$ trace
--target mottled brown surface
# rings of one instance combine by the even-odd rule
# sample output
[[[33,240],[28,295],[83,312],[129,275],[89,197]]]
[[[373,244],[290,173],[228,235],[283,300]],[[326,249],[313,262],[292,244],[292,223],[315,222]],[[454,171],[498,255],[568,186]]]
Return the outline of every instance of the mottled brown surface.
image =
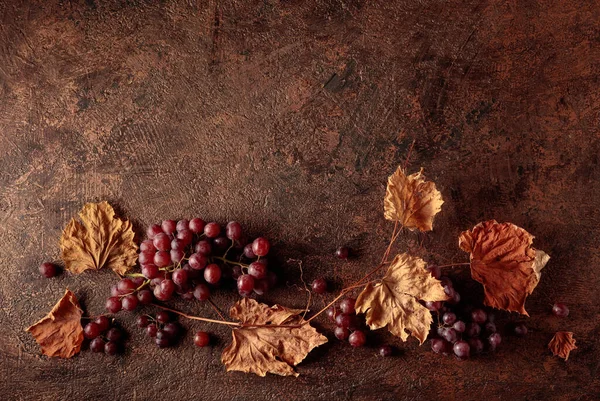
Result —
[[[153,1],[129,0],[29,1],[0,0],[0,371],[0,398],[12,400],[243,400],[432,400],[437,399],[592,400],[600,398],[599,222],[598,203],[600,199],[599,132],[600,7],[592,1],[295,1]],[[529,334],[526,339],[506,338],[497,354],[463,362],[435,355],[412,339],[405,345],[381,332],[370,341],[389,340],[401,349],[401,355],[385,360],[374,357],[374,348],[356,349],[335,341],[315,351],[299,367],[299,379],[226,373],[218,357],[230,333],[224,328],[207,327],[222,340],[207,351],[192,348],[189,334],[183,347],[158,351],[133,324],[133,316],[123,313],[117,317],[131,331],[127,355],[115,359],[85,352],[71,360],[47,360],[24,328],[41,318],[68,287],[76,292],[91,315],[100,313],[115,275],[107,271],[46,280],[36,271],[40,261],[57,258],[60,230],[86,201],[107,199],[140,227],[163,218],[199,215],[223,221],[236,217],[254,234],[264,233],[272,239],[289,281],[297,282],[297,268],[283,262],[291,257],[303,259],[307,280],[322,275],[338,281],[356,278],[368,271],[384,250],[392,226],[381,217],[385,179],[401,163],[414,139],[411,170],[424,166],[447,200],[431,234],[403,236],[402,244],[423,240],[427,259],[435,263],[468,260],[457,247],[457,234],[485,218],[513,222],[537,235],[534,245],[553,256],[535,293],[527,300]],[[578,346],[567,363],[550,355],[546,345],[556,330],[574,331]],[[302,308],[304,294],[284,285],[264,299]],[[333,260],[332,249],[344,242],[359,250],[361,255],[348,264]],[[562,321],[549,316],[549,304],[559,299],[571,306],[571,315]],[[483,299],[479,286],[462,284],[464,298]],[[215,298],[224,308],[235,300],[229,292]],[[194,305],[189,312],[211,315],[210,309]],[[499,323],[517,319],[516,315],[499,314]]]

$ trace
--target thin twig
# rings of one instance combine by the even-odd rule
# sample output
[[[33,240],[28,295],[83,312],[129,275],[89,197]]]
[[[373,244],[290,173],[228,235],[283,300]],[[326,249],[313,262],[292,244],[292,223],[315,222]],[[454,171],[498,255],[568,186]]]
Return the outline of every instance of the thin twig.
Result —
[[[456,266],[468,266],[471,264],[469,263],[451,263],[453,264],[449,264],[437,266],[439,268],[451,267]]]
[[[220,310],[214,302],[209,298],[208,301],[211,305],[215,311],[219,316],[221,319],[226,320],[226,319],[223,314],[222,314]]]
[[[307,304],[304,310],[304,312],[302,316],[302,319],[304,319],[309,310],[311,304],[312,298],[312,293],[308,287],[304,279],[303,278],[303,274],[302,261],[297,259],[288,259],[287,263],[291,262],[295,262],[298,264],[300,271],[300,278],[305,290],[308,294]]]
[[[166,310],[186,318],[193,320],[203,321],[206,322],[226,325],[231,326],[240,327],[243,325],[238,322],[232,322],[212,319],[206,318],[190,315],[184,313],[164,306],[157,304],[151,304],[161,309]]]

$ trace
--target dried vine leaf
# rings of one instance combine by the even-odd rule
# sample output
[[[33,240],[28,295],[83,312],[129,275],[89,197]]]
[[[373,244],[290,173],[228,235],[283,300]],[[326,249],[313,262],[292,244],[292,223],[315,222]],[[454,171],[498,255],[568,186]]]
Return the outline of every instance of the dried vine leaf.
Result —
[[[301,362],[312,349],[327,342],[327,338],[319,333],[308,324],[300,325],[305,321],[299,314],[304,311],[291,309],[278,305],[271,307],[248,298],[244,298],[236,303],[230,310],[230,316],[246,325],[282,325],[299,327],[242,327],[234,329],[232,333],[232,343],[223,351],[221,359],[228,371],[240,371],[265,376],[267,372],[284,376],[299,376],[292,367]]]
[[[42,354],[52,357],[70,358],[79,352],[84,338],[83,329],[80,322],[82,314],[78,301],[74,294],[67,289],[64,295],[46,316],[25,330],[31,333],[41,347]]]
[[[426,268],[426,263],[420,258],[406,254],[400,254],[395,257],[382,281],[375,284],[368,283],[357,299],[355,307],[358,313],[366,313],[366,321],[372,330],[387,327],[392,334],[399,337],[405,342],[409,336],[407,330],[423,344],[430,330],[430,326],[433,320],[430,311],[418,302],[419,300],[428,301],[443,301],[448,299],[439,280],[433,278]]]
[[[541,276],[540,272],[550,258],[547,254],[532,247],[533,236],[523,229],[511,223],[499,223],[493,220],[477,224],[472,230],[461,233],[459,240],[459,247],[466,252],[470,252],[471,274],[473,278],[483,284],[485,294],[484,303],[489,306],[510,311],[515,311],[528,316],[524,306],[527,296],[531,294],[539,282]]]
[[[441,209],[441,207],[444,202],[440,193],[433,182],[424,180],[423,169],[416,173],[406,176],[402,168],[399,166],[395,173],[389,177],[384,202],[384,215],[386,219],[400,222],[405,227],[411,230],[418,229],[421,231],[431,231],[433,228],[433,221],[434,217]]]
[[[554,356],[558,356],[566,361],[568,360],[571,351],[577,348],[575,344],[576,341],[573,337],[573,332],[558,331],[551,340],[548,346]]]
[[[78,274],[88,269],[96,270],[105,266],[120,274],[124,274],[129,269],[134,266],[137,259],[137,246],[134,241],[134,234],[131,222],[117,218],[112,207],[106,201],[99,203],[87,203],[79,213],[81,222],[73,218],[65,228],[60,241],[61,256],[67,268],[70,272]]]

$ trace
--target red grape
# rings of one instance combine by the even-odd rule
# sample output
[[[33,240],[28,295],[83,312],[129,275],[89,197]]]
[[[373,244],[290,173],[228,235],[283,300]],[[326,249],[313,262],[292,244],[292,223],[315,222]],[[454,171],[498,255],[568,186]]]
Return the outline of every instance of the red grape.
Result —
[[[211,254],[212,250],[212,246],[210,242],[205,240],[201,240],[195,245],[195,249],[194,249],[196,253],[207,256]]]
[[[107,299],[106,304],[106,309],[111,313],[116,313],[120,311],[121,309],[121,302],[119,298],[117,297],[111,297]]]
[[[189,261],[188,262],[191,268],[195,270],[200,270],[205,268],[207,264],[207,260],[206,256],[200,253],[194,253],[189,257]]]
[[[159,251],[155,253],[154,260],[154,264],[158,267],[165,267],[170,265],[171,263],[171,257],[169,252],[163,251]]]
[[[150,226],[149,226],[147,230],[147,237],[151,240],[153,240],[157,234],[162,233],[164,233],[160,225],[155,224]]]
[[[210,337],[209,334],[203,331],[198,331],[194,336],[194,344],[199,347],[204,347],[208,345],[210,341]]]
[[[562,318],[567,317],[569,314],[569,308],[565,304],[556,302],[553,306],[552,309],[552,313],[556,316]]]
[[[89,339],[93,339],[97,337],[101,334],[101,329],[99,325],[98,324],[94,322],[89,322],[84,328],[84,334],[85,338]]]
[[[215,238],[220,234],[221,230],[220,226],[215,222],[210,222],[205,225],[204,230],[204,234],[209,238]]]
[[[110,319],[109,319],[105,316],[98,316],[94,321],[99,327],[100,328],[100,332],[105,332],[110,326]]]
[[[351,314],[355,313],[355,304],[356,300],[353,298],[349,297],[345,298],[341,301],[339,306],[342,313]]]
[[[270,244],[269,242],[266,238],[260,237],[254,240],[252,244],[252,250],[255,255],[260,256],[266,256],[268,253],[270,249]]]
[[[171,243],[171,239],[166,233],[162,232],[155,236],[153,240],[153,244],[157,250],[162,251],[166,251],[170,250]]]
[[[156,250],[156,249],[153,244],[153,241],[148,239],[149,240],[144,240],[140,245],[140,251],[143,252],[150,252],[154,253]]]
[[[205,268],[204,273],[204,279],[210,284],[217,284],[221,278],[222,273],[220,268],[218,265],[214,264],[210,264]]]
[[[53,264],[48,262],[44,262],[39,266],[39,270],[42,275],[47,278],[51,278],[56,276],[58,274],[59,270],[57,266]]]
[[[178,232],[189,229],[189,221],[186,219],[182,219],[178,221],[176,225],[176,229]]]
[[[318,294],[323,294],[328,291],[327,290],[327,284],[326,280],[322,278],[318,278],[313,281],[311,285],[312,291]],[[259,262],[255,262],[252,264],[257,263],[261,263]]]
[[[193,232],[197,234],[199,234],[203,232],[205,225],[205,221],[199,218],[193,218],[189,223],[189,229]]]
[[[100,337],[96,337],[91,341],[90,345],[90,349],[94,352],[104,352],[105,344],[104,340]]]
[[[237,279],[237,287],[239,292],[245,294],[250,293],[253,291],[254,287],[254,277],[248,274],[244,274]]]
[[[335,256],[340,259],[348,259],[349,255],[349,249],[346,247],[341,247],[337,249],[335,253]]]
[[[195,286],[193,293],[194,297],[199,300],[207,300],[210,296],[210,290],[207,285],[201,283]]]
[[[232,221],[227,224],[226,229],[226,237],[234,241],[240,239],[242,235],[242,230],[241,226],[238,222],[234,221]]]
[[[136,309],[138,305],[139,301],[136,295],[132,294],[131,294],[122,298],[121,302],[122,304],[122,309],[128,311],[132,311]]]
[[[163,232],[167,234],[171,234],[176,231],[176,225],[177,223],[173,220],[163,220],[161,226]]]
[[[363,346],[366,342],[366,337],[365,333],[359,330],[355,330],[348,338],[348,341],[352,347],[359,347]]]
[[[266,277],[267,273],[267,268],[265,264],[261,262],[252,262],[248,267],[248,273],[252,276],[257,279],[261,279]]]
[[[334,334],[337,339],[340,340],[346,340],[350,334],[349,330],[347,328],[343,327],[336,327],[334,330]]]

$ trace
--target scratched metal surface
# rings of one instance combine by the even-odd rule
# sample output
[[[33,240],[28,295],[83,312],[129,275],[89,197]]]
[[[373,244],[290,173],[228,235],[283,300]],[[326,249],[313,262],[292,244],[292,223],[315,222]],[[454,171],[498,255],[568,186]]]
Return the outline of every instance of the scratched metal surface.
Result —
[[[395,1],[379,2],[327,0],[293,1],[27,1],[0,1],[0,346],[1,398],[12,400],[149,400],[153,399],[258,400],[422,400],[445,399],[591,400],[600,398],[598,366],[600,360],[599,251],[600,148],[599,113],[600,8],[592,2]],[[423,243],[422,256],[433,263],[467,260],[456,247],[458,233],[487,218],[514,222],[536,235],[535,245],[553,256],[536,291],[527,301],[529,334],[525,339],[506,338],[497,354],[461,362],[435,355],[411,339],[406,345],[383,333],[372,335],[369,347],[355,350],[335,341],[315,351],[298,367],[299,379],[225,372],[218,357],[230,334],[222,327],[207,327],[220,341],[209,350],[194,349],[189,334],[181,347],[158,351],[133,324],[134,315],[122,313],[117,318],[130,332],[126,356],[111,358],[85,352],[69,361],[40,358],[37,345],[23,329],[46,313],[67,287],[75,291],[90,314],[101,313],[115,275],[105,272],[42,279],[36,270],[40,261],[58,259],[57,242],[63,227],[85,202],[107,199],[140,227],[160,219],[198,216],[223,221],[236,218],[253,234],[264,233],[273,240],[279,267],[289,282],[262,299],[302,307],[305,295],[291,284],[298,283],[297,267],[286,259],[302,258],[307,280],[323,275],[339,283],[360,277],[374,265],[385,248],[392,227],[381,218],[386,177],[403,161],[414,140],[409,169],[426,168],[426,174],[437,183],[446,201],[432,233],[425,236],[403,235],[399,250]],[[574,330],[579,346],[567,363],[549,355],[546,345],[555,330]],[[350,263],[339,263],[330,255],[338,244],[350,244],[360,254]],[[477,303],[482,293],[461,270],[451,276],[463,280],[463,297]],[[557,299],[570,304],[571,316],[560,321],[548,315],[549,305]],[[375,345],[387,341],[398,347],[400,355],[384,360],[374,357]],[[215,300],[226,310],[236,295],[223,291]],[[210,317],[211,310],[195,304],[178,306]],[[514,321],[519,317],[499,313],[499,323]],[[331,337],[332,328],[322,319],[317,325]],[[203,326],[185,323],[190,331]]]

